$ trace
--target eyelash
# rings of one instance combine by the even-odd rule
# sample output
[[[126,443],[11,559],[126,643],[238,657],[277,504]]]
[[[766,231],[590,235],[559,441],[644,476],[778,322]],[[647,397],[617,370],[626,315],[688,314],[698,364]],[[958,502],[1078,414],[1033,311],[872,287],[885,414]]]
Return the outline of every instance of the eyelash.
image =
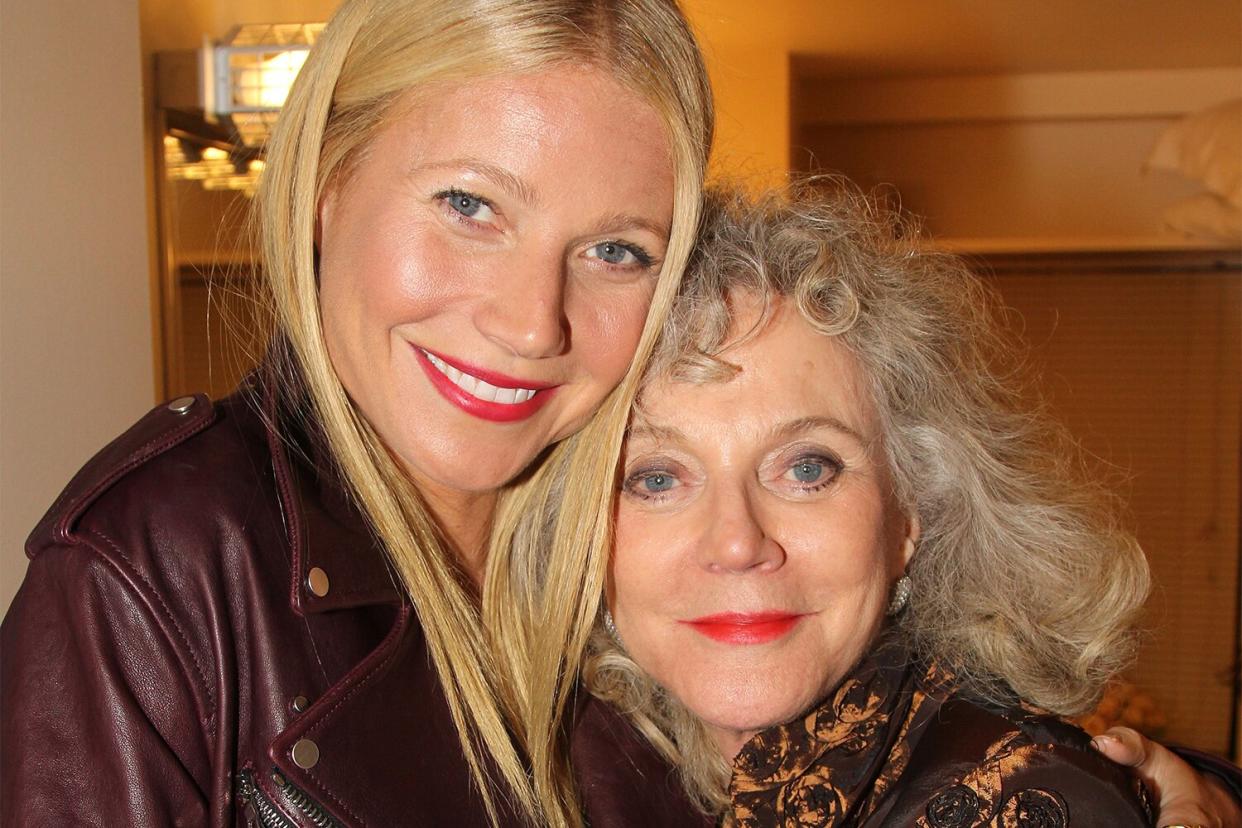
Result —
[[[787,467],[787,471],[791,471],[798,466],[805,463],[809,463],[825,467],[826,473],[820,482],[797,485],[801,492],[811,493],[820,491],[835,483],[846,466],[838,459],[829,455],[819,454],[803,454],[796,457]],[[791,482],[797,484],[796,480]]]
[[[604,240],[591,245],[591,249],[606,245],[613,245],[632,254],[637,261],[637,267],[644,269],[650,269],[655,263],[655,258],[642,247],[633,243],[614,240]],[[630,268],[636,266],[610,263],[605,261],[601,258],[604,264],[614,267]]]
[[[495,214],[495,207],[489,200],[477,194],[456,187],[452,187],[434,194],[433,199],[442,203],[448,210],[451,218],[468,226],[484,229],[490,226],[487,222],[483,222],[465,214],[455,207],[452,203],[453,199],[463,198],[475,200]]]
[[[645,502],[659,502],[667,499],[672,489],[661,492],[642,492],[637,486],[646,478],[657,476],[666,476],[676,481],[677,477],[673,470],[662,467],[644,467],[628,474],[622,483],[622,489],[625,494]]]

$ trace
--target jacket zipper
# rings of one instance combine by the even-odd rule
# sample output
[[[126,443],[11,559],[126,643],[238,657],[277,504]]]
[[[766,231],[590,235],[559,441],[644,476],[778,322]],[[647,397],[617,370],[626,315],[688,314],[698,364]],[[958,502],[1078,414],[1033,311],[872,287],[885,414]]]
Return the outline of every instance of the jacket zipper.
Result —
[[[260,828],[297,828],[264,793],[255,782],[251,772],[247,769],[238,775],[237,795],[239,802],[249,804],[253,809]],[[343,828],[343,826],[307,794],[287,780],[275,769],[272,774],[272,781],[278,785],[282,794],[294,807],[300,816],[304,817],[317,828]]]

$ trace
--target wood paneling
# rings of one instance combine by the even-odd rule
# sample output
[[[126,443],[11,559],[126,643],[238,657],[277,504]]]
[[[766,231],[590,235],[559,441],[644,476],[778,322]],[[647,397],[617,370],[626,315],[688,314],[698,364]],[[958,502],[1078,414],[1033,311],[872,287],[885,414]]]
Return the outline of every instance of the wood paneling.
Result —
[[[995,272],[989,277],[1013,309],[1043,376],[1043,392],[1089,453],[1110,466],[1129,507],[1128,519],[1149,557],[1155,584],[1145,621],[1150,634],[1130,678],[1153,697],[1169,719],[1163,738],[1229,754],[1236,704],[1239,580],[1239,434],[1242,427],[1242,272],[1233,253],[1231,266],[1222,268],[1210,257],[1135,255],[1120,257],[1009,257],[991,262]]]

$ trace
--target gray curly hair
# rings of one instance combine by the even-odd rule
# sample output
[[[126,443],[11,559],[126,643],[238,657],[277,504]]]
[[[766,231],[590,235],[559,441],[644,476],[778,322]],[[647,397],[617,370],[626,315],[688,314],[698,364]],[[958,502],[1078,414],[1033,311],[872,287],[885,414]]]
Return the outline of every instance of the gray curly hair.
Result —
[[[1033,400],[1022,380],[1021,349],[1002,332],[992,294],[957,257],[929,249],[910,220],[839,179],[817,179],[753,200],[731,191],[711,194],[697,248],[648,376],[694,382],[729,380],[730,294],[757,294],[770,311],[744,337],[758,333],[777,301],[791,302],[814,329],[848,347],[869,380],[898,501],[922,524],[920,546],[908,570],[914,594],[896,626],[918,655],[954,668],[966,693],[1005,704],[1020,699],[1064,716],[1091,708],[1107,680],[1131,660],[1136,642],[1134,622],[1150,587],[1146,561],[1134,538],[1119,526],[1117,501],[1088,477],[1075,442]],[[652,742],[679,766],[688,791],[710,812],[726,807],[729,772],[693,716],[655,685],[606,632],[596,634],[584,677],[592,693],[620,707]]]

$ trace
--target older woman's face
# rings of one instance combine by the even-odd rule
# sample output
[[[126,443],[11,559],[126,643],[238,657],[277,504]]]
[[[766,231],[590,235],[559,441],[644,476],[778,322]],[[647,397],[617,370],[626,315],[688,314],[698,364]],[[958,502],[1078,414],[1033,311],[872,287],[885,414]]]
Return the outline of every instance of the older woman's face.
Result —
[[[322,200],[319,213],[320,297],[325,335],[334,367],[351,398],[429,498],[494,490],[516,476],[543,448],[579,428],[621,378],[632,359],[668,239],[673,203],[673,165],[663,122],[652,107],[602,72],[579,66],[520,76],[503,76],[435,89],[397,103],[396,114]]]
[[[756,730],[794,718],[826,695],[860,657],[879,629],[892,583],[904,567],[915,531],[893,502],[877,419],[857,361],[837,342],[814,332],[794,309],[782,308],[762,334],[724,355],[742,371],[729,382],[702,384],[659,382],[647,389],[625,451],[609,598],[619,635],[635,661],[710,726],[722,749],[730,758]],[[742,314],[744,327],[754,319],[753,309]]]

